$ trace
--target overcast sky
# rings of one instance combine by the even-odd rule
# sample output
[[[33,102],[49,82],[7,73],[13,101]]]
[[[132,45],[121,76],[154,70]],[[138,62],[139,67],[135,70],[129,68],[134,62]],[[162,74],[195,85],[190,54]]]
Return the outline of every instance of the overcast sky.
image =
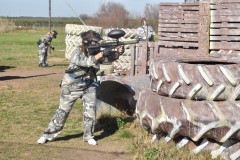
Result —
[[[184,0],[51,0],[51,16],[54,17],[75,17],[81,14],[85,14],[92,15],[97,12],[98,9],[101,4],[111,1],[123,4],[126,9],[131,13],[129,14],[139,15],[143,15],[145,5],[148,3],[153,4],[157,4],[161,2],[184,2]],[[49,15],[49,0],[0,0],[0,16],[17,17],[21,16],[44,17],[48,17]]]

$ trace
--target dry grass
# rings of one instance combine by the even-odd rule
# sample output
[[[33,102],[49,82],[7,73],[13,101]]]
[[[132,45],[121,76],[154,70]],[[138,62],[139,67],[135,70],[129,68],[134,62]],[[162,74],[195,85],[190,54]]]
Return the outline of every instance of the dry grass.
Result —
[[[44,32],[38,30],[18,31],[0,35],[0,56],[0,71],[1,77],[9,78],[0,81],[0,138],[0,159],[79,159],[83,159],[91,155],[92,160],[101,157],[107,159],[124,159],[147,160],[158,159],[162,160],[169,159],[177,160],[181,159],[194,160],[210,159],[209,154],[203,153],[196,155],[191,155],[188,149],[178,150],[174,143],[164,143],[161,139],[159,142],[152,144],[150,142],[152,135],[148,134],[136,121],[136,117],[107,117],[99,122],[102,126],[95,134],[100,144],[96,147],[91,147],[82,141],[82,105],[80,100],[75,105],[66,123],[64,130],[56,141],[42,146],[38,145],[36,141],[44,130],[58,106],[59,96],[59,84],[68,63],[64,57],[64,53],[60,51],[65,48],[64,42],[65,34],[63,29],[59,28],[59,37],[53,42],[56,48],[55,52],[49,58],[49,64],[55,66],[48,68],[37,68],[37,55],[38,51],[35,42]]]
[[[14,30],[15,28],[15,23],[12,21],[7,19],[1,18],[0,19],[0,33],[6,33]]]

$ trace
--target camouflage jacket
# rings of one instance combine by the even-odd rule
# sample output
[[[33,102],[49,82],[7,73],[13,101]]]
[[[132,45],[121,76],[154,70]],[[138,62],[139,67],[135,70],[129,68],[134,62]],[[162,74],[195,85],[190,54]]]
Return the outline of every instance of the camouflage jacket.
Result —
[[[41,39],[41,42],[39,46],[41,48],[42,47],[46,47],[50,46],[51,42],[53,38],[53,36],[51,35],[43,35],[45,36],[41,37],[40,41]]]
[[[145,41],[150,40],[148,41],[153,41],[153,37],[155,34],[155,32],[154,32],[152,27],[150,26],[142,26],[138,28],[138,38],[143,41]]]
[[[83,53],[80,48],[78,48],[73,51],[73,52],[70,59],[70,63],[66,71],[65,71],[66,73],[63,79],[62,85],[68,85],[72,83],[81,83],[83,86],[85,82],[86,86],[87,85],[95,80],[96,76],[96,72],[100,69],[100,65],[98,61],[96,60],[94,56],[88,56]]]

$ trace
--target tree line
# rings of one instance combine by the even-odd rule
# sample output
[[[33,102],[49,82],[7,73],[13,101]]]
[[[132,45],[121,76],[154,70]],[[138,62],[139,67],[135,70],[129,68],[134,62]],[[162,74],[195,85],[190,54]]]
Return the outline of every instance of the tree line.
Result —
[[[146,18],[148,22],[148,24],[152,26],[155,31],[157,31],[158,23],[159,5],[157,4],[152,4],[148,3],[146,4],[144,9],[144,13],[142,16],[138,15],[131,15],[126,9],[123,4],[114,2],[109,2],[101,4],[97,11],[91,16],[86,14],[82,14],[77,17],[53,17],[51,18],[52,24],[54,27],[63,27],[67,24],[81,24],[81,23],[79,19],[80,17],[86,25],[97,26],[105,28],[136,28],[140,26],[140,23],[142,18]],[[17,26],[39,26],[44,27],[49,25],[49,18],[47,17],[7,17],[10,19],[15,22],[16,27]]]

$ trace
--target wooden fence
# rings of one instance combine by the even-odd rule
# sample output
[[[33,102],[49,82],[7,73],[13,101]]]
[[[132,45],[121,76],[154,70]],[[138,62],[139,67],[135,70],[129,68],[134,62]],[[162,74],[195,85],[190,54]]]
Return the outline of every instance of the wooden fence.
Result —
[[[210,0],[211,19],[210,30],[210,52],[213,53],[238,53],[239,55],[240,45],[240,11],[239,13],[240,5],[240,1],[238,0]]]
[[[209,0],[208,2],[205,0],[199,3],[160,3],[159,12],[158,42],[142,42],[133,47],[131,62],[131,75],[137,75],[148,74],[149,63],[150,59],[156,59],[161,56],[168,54],[174,54],[179,57],[181,54],[185,56],[193,57],[193,55],[200,56],[208,55],[214,53],[225,53],[240,54],[240,12],[238,11],[240,8],[240,0]]]

